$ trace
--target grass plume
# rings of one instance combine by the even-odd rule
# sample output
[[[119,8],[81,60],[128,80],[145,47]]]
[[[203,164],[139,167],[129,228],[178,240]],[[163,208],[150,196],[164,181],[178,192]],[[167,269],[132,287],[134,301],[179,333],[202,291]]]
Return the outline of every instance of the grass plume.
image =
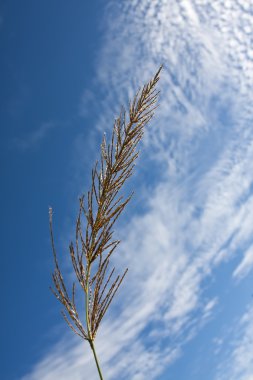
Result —
[[[76,278],[84,293],[85,301],[85,322],[81,320],[75,303],[76,283],[72,284],[72,289],[68,290],[58,262],[54,241],[52,222],[52,208],[49,209],[49,216],[51,240],[55,267],[52,277],[54,286],[51,290],[64,307],[63,316],[68,325],[76,334],[89,343],[94,355],[100,379],[104,379],[99,365],[94,345],[94,341],[101,322],[107,311],[127,272],[127,268],[121,275],[115,275],[115,268],[110,268],[110,259],[120,241],[113,237],[113,226],[133,195],[126,198],[120,193],[123,185],[132,174],[138,154],[137,146],[142,138],[145,127],[151,119],[157,106],[158,92],[156,88],[162,67],[160,67],[154,77],[138,91],[127,109],[123,108],[115,121],[110,141],[108,142],[105,135],[102,141],[99,161],[95,163],[91,175],[91,186],[86,196],[82,196],[79,201],[79,211],[76,222],[75,242],[70,242],[69,251]]]

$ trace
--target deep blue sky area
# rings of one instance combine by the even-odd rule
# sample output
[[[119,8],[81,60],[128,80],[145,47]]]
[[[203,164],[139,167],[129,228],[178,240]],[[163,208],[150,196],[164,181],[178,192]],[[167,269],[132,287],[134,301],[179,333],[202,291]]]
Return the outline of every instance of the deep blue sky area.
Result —
[[[56,338],[51,334],[52,318],[58,311],[55,307],[55,301],[49,291],[50,275],[52,268],[48,226],[48,206],[53,205],[57,210],[58,226],[65,209],[61,210],[60,204],[67,204],[70,153],[76,133],[83,128],[87,121],[80,118],[79,107],[83,90],[92,81],[94,63],[101,33],[99,29],[101,15],[100,2],[76,1],[73,7],[73,2],[61,1],[8,1],[1,1],[0,10],[2,21],[0,28],[0,47],[1,51],[0,70],[1,182],[1,300],[1,379],[8,380],[19,379],[40,356],[42,345],[44,350]],[[41,144],[30,137],[45,123],[50,123],[54,126]]]

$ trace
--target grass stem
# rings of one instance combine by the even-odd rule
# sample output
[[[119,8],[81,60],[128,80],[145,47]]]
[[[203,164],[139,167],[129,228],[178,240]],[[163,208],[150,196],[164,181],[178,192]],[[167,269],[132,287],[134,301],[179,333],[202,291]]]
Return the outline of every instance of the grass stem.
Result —
[[[94,343],[93,341],[88,342],[90,343],[90,346],[94,356],[97,368],[100,378],[100,380],[103,380],[103,376],[101,370],[98,359],[95,348]]]
[[[90,281],[90,277],[91,265],[88,265],[86,275],[86,323],[87,327],[88,339],[91,349],[93,353],[97,368],[100,378],[100,380],[104,380],[103,377],[99,363],[95,348],[91,333],[90,321],[89,314],[89,305]]]

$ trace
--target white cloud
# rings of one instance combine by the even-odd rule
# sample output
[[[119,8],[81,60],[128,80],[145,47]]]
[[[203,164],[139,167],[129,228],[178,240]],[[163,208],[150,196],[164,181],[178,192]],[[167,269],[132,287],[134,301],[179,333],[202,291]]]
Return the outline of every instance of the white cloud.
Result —
[[[41,142],[41,141],[45,139],[45,138],[52,129],[56,127],[56,124],[50,121],[49,122],[45,122],[40,125],[37,129],[35,129],[24,137],[15,138],[13,141],[13,146],[14,146],[21,150],[27,150],[32,149],[38,146]]]
[[[251,245],[249,249],[245,252],[243,258],[239,264],[236,268],[233,273],[233,275],[236,279],[240,279],[240,280],[246,276],[251,270],[253,266],[253,246]]]
[[[122,239],[125,235],[120,254],[115,259],[116,267],[128,266],[130,270],[126,281],[117,300],[116,309],[124,299],[124,309],[121,313],[111,314],[107,323],[101,326],[102,332],[97,344],[105,372],[109,379],[119,378],[123,367],[126,378],[142,379],[138,369],[142,367],[142,374],[143,378],[148,375],[150,379],[154,379],[162,371],[169,361],[178,356],[181,349],[181,342],[192,336],[192,328],[197,333],[197,326],[202,318],[210,315],[216,301],[213,299],[204,304],[202,298],[203,293],[201,289],[202,282],[215,266],[216,255],[235,229],[241,225],[241,219],[236,217],[236,212],[233,208],[233,202],[229,201],[222,203],[223,195],[215,191],[217,182],[213,180],[208,189],[208,202],[215,204],[213,209],[207,208],[201,220],[195,220],[192,216],[193,204],[185,199],[187,188],[174,190],[168,183],[159,186],[151,197],[149,211],[143,216],[137,216],[121,231]],[[42,367],[45,373],[39,377],[37,372],[26,380],[34,379],[47,380],[61,375],[62,364],[54,367],[53,372],[47,362],[47,367]],[[80,368],[82,361],[83,350],[79,348],[71,358],[76,357],[71,367],[71,376],[79,379]],[[159,350],[159,344],[154,337],[159,337],[159,342],[166,342],[167,338],[173,336],[177,344],[167,351],[163,348]],[[85,367],[89,374],[94,370],[91,363],[86,363]],[[133,356],[139,358],[135,366],[130,366]],[[63,352],[59,358],[61,364],[66,354],[69,358],[69,353]],[[197,319],[192,319],[191,312],[199,311]],[[144,370],[141,363],[147,359],[148,367]],[[151,332],[143,336],[143,329],[147,329]],[[68,371],[64,371],[64,379],[68,379]],[[54,363],[54,355],[50,360],[50,354],[47,361]],[[231,197],[236,198],[236,193],[231,192]],[[113,362],[117,357],[118,366]],[[188,244],[192,244],[191,249],[187,249]],[[237,184],[236,176],[231,175]],[[232,252],[227,251],[226,257]],[[153,362],[148,359],[151,355]],[[163,360],[164,355],[169,358]],[[238,196],[239,190],[235,187]],[[68,366],[71,360],[67,359]],[[222,225],[222,237],[220,233]]]
[[[251,305],[243,316],[237,322],[234,327],[234,334],[230,338],[230,348],[226,355],[226,359],[220,363],[215,380],[253,380],[253,308]]]

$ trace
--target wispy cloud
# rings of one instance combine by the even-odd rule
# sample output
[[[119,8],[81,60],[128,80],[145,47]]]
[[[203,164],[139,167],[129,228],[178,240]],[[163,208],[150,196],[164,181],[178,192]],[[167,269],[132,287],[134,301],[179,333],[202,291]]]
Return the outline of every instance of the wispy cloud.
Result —
[[[116,313],[110,315],[110,319],[103,326],[102,333],[97,343],[99,353],[102,359],[102,364],[109,379],[126,378],[144,379],[148,376],[153,380],[172,361],[180,355],[183,343],[196,334],[201,321],[211,315],[217,301],[206,299],[201,289],[203,281],[222,260],[217,260],[217,256],[233,232],[238,229],[242,222],[229,202],[222,203],[223,195],[214,191],[217,184],[213,184],[208,201],[214,204],[214,209],[207,208],[201,219],[193,218],[194,205],[185,200],[187,189],[172,189],[168,183],[162,185],[152,194],[149,203],[149,211],[143,216],[137,216],[131,219],[129,227],[125,226],[120,234],[125,237],[118,260],[117,266],[128,266],[130,270],[128,278],[115,305]],[[55,358],[56,353],[47,356],[46,363],[42,362],[31,376],[24,379],[52,379],[64,373],[64,379],[81,378],[81,369],[84,365],[87,376],[92,374],[93,366],[83,355],[82,343],[72,353],[67,349],[59,352],[59,357]],[[222,259],[226,259],[233,253],[228,249]],[[124,299],[124,309],[120,313],[117,309],[121,310],[120,299]],[[72,369],[64,372],[65,365]],[[174,341],[173,345],[168,344],[168,339]],[[197,311],[199,315],[193,317],[192,313]],[[135,366],[130,365],[135,356]]]
[[[251,245],[249,249],[245,252],[243,258],[240,263],[236,268],[233,273],[233,275],[236,279],[240,279],[240,280],[246,276],[252,270],[253,266],[253,246]]]
[[[151,1],[113,2],[109,4],[105,43],[100,55],[100,63],[96,83],[106,89],[107,96],[99,107],[97,125],[106,130],[116,112],[115,101],[124,103],[141,81],[151,75],[160,63],[164,63],[161,105],[155,127],[148,130],[142,159],[149,164],[149,175],[155,176],[157,184],[147,185],[149,190],[140,195],[144,212],[130,216],[127,225],[120,225],[118,232],[123,241],[118,255],[114,258],[117,267],[129,266],[129,274],[112,312],[101,329],[97,344],[103,367],[109,379],[156,379],[171,362],[182,356],[184,344],[194,337],[199,330],[212,317],[220,295],[210,297],[203,288],[203,282],[209,279],[219,265],[246,250],[240,265],[233,271],[235,279],[247,274],[246,268],[252,257],[249,248],[252,244],[253,226],[252,214],[253,202],[251,187],[253,176],[251,165],[253,158],[253,131],[250,123],[252,96],[248,94],[252,84],[253,61],[250,34],[253,16],[248,2],[220,1]],[[83,372],[89,379],[94,368],[92,362],[83,355],[82,344],[77,345],[72,353],[63,343],[60,349],[48,354],[24,380],[81,379]],[[243,339],[241,347],[247,348],[248,341]]]
[[[234,334],[230,338],[230,346],[226,353],[226,359],[220,363],[217,371],[218,373],[215,378],[215,380],[253,380],[253,308],[251,305],[243,316],[236,323],[234,327]]]
[[[35,129],[25,136],[16,138],[12,141],[12,145],[17,148],[24,151],[36,148],[46,137],[51,130],[57,126],[54,122],[48,121],[50,122],[45,122],[40,125],[37,129]]]

